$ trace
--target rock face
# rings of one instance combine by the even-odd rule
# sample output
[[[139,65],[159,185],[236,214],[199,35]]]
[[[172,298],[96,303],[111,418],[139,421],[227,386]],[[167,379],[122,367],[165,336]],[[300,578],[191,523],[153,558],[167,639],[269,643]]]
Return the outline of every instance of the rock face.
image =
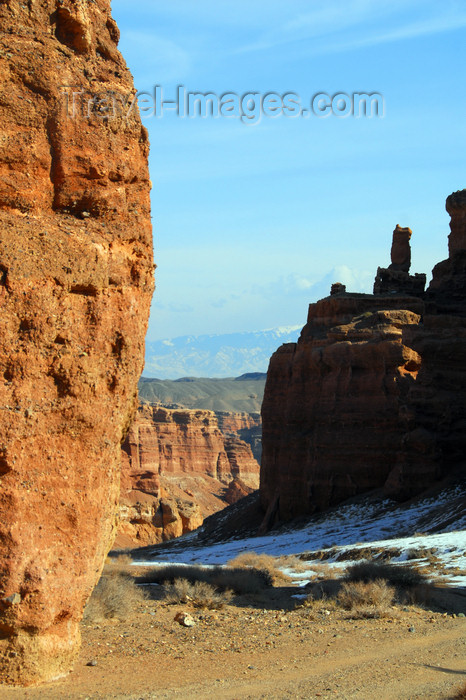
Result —
[[[451,469],[464,468],[466,424],[466,284],[466,251],[464,245],[466,191],[449,196],[446,208],[452,216],[449,259],[436,266],[428,292],[407,296],[402,287],[387,294],[363,295],[344,293],[332,296],[310,305],[308,319],[298,343],[281,346],[271,359],[263,404],[263,450],[260,491],[262,505],[266,512],[265,528],[278,519],[286,519],[323,509],[364,491],[381,487],[393,498],[405,499],[422,491]],[[393,263],[405,269],[388,268],[388,272],[409,277],[407,266],[410,230],[397,227],[392,253]]]
[[[391,252],[391,265],[387,268],[378,268],[374,286],[374,294],[388,294],[401,293],[416,296],[422,296],[424,292],[426,281],[426,275],[417,273],[414,275],[409,275],[411,260],[411,253],[410,240],[412,233],[411,229],[401,227],[397,225],[393,233],[393,238]]]
[[[229,485],[225,494],[224,498],[228,505],[232,505],[236,503],[243,498],[249,495],[253,492],[253,489],[247,486],[242,480],[238,478],[234,478]]]
[[[262,448],[262,422],[260,413],[251,413],[243,412],[239,413],[229,412],[221,412],[217,411],[216,414],[220,430],[226,435],[234,436],[238,437],[250,445],[255,459],[260,465]]]
[[[390,269],[400,271],[409,272],[411,264],[411,253],[410,240],[413,233],[409,227],[404,228],[397,225],[393,233],[393,238],[391,252],[391,260]]]
[[[2,82],[0,161],[0,485],[0,682],[26,685],[54,679],[68,672],[79,647],[79,624],[84,604],[100,574],[104,558],[114,538],[120,479],[120,445],[136,406],[136,384],[142,368],[144,339],[153,287],[147,136],[135,109],[129,117],[109,112],[92,95],[129,95],[133,90],[131,77],[117,49],[118,30],[110,15],[110,0],[46,0],[20,3],[4,0],[0,4],[0,78]]]
[[[120,524],[117,542],[120,546],[153,544],[180,536],[197,528],[202,524],[204,517],[224,507],[228,502],[225,498],[226,487],[237,478],[249,489],[244,495],[257,488],[259,479],[259,465],[254,459],[249,445],[234,435],[225,435],[220,431],[215,413],[207,410],[172,409],[146,404],[140,406],[137,416],[123,445],[122,489],[120,499]]]

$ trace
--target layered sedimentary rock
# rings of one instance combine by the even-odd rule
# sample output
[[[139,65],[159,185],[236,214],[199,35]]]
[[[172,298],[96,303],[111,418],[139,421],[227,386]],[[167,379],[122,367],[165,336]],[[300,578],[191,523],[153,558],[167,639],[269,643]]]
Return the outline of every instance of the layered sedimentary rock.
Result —
[[[263,450],[260,491],[262,506],[266,510],[265,527],[278,519],[287,519],[326,508],[356,494],[379,487],[394,498],[405,499],[427,488],[447,471],[464,467],[466,424],[466,371],[463,364],[466,353],[466,265],[465,234],[466,192],[452,194],[447,201],[447,209],[451,216],[450,258],[435,267],[432,282],[426,294],[406,295],[405,288],[414,289],[409,280],[409,229],[395,228],[392,252],[391,282],[399,275],[405,276],[400,286],[385,293],[358,295],[342,291],[309,306],[308,321],[297,344],[283,345],[271,358],[263,405]]]
[[[229,412],[217,412],[216,413],[220,430],[226,435],[236,436],[250,445],[254,457],[259,464],[261,460],[262,442],[262,422],[260,413],[251,413],[243,412],[239,413]]]
[[[136,407],[136,384],[142,368],[145,331],[153,286],[147,136],[135,109],[128,117],[106,108],[103,99],[110,94],[127,98],[133,91],[131,76],[117,49],[118,30],[110,15],[110,0],[48,0],[19,3],[6,0],[0,3],[1,138],[0,143],[0,631],[0,682],[30,684],[53,679],[69,671],[80,643],[78,626],[84,604],[99,576],[105,555],[113,541],[119,493],[121,442]]]
[[[152,544],[179,536],[195,529],[201,525],[204,517],[224,507],[227,502],[224,496],[227,487],[233,479],[240,479],[251,490],[258,487],[259,465],[254,459],[249,445],[234,435],[225,435],[220,431],[215,413],[206,410],[172,409],[144,403],[140,408],[123,446],[123,472],[120,502],[120,525],[117,543],[121,546],[132,544]]]

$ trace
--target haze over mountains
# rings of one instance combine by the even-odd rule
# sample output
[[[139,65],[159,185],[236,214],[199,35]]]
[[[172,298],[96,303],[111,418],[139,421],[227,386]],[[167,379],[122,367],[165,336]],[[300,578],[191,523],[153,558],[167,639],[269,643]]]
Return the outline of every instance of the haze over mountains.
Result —
[[[283,343],[294,342],[298,339],[302,324],[254,332],[246,332],[192,336],[192,335],[146,343],[146,360],[144,377],[155,377],[161,379],[177,379],[185,377],[209,377],[214,378],[235,377],[248,373],[266,373],[269,360],[274,351]]]
[[[266,374],[258,373],[249,373],[236,378],[194,378],[188,377],[176,380],[166,380],[146,378],[142,378],[139,383],[139,395],[141,400],[153,403],[160,403],[165,406],[178,405],[191,409],[199,409],[215,411],[260,413],[265,385]]]

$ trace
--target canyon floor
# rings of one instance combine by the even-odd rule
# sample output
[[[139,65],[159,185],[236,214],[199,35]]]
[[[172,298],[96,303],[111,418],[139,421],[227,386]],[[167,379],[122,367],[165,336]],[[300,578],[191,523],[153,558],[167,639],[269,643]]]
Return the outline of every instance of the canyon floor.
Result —
[[[83,646],[72,675],[52,685],[26,689],[0,689],[0,698],[7,700],[101,700],[107,698],[150,700],[161,698],[205,699],[274,698],[331,698],[367,700],[448,700],[466,683],[466,546],[465,483],[441,486],[425,496],[399,507],[375,494],[349,502],[324,515],[288,525],[260,537],[225,538],[229,517],[227,510],[213,516],[215,524],[165,544],[132,551],[134,576],[170,563],[222,567],[245,551],[276,557],[281,571],[290,578],[254,594],[236,596],[220,610],[198,610],[191,603],[168,605],[160,585],[147,586],[149,598],[138,602],[127,621],[109,620],[82,624]],[[389,561],[395,566],[413,565],[431,581],[423,604],[387,606],[382,617],[366,619],[332,604],[332,598],[308,605],[306,599],[313,584],[340,579],[349,565],[362,559]],[[181,611],[191,613],[195,626],[182,627],[174,618]],[[241,502],[229,510],[237,520],[242,518]]]
[[[466,681],[466,619],[413,607],[393,610],[393,616],[386,619],[352,620],[337,612],[312,614],[305,607],[290,611],[256,605],[229,605],[218,611],[192,612],[196,625],[186,629],[173,620],[177,612],[187,609],[185,605],[165,605],[151,601],[140,605],[129,623],[108,622],[83,628],[83,646],[76,668],[69,678],[52,686],[28,689],[0,691],[0,697],[10,700],[100,699],[111,698],[138,700],[160,698],[291,698],[426,699],[452,698],[454,691]],[[452,609],[457,603],[446,604]]]

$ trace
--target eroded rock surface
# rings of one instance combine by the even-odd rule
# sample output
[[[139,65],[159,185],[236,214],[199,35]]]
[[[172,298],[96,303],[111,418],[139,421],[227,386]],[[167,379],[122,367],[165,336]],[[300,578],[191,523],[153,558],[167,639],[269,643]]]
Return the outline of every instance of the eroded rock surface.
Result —
[[[136,384],[142,368],[144,339],[153,285],[147,133],[134,109],[129,118],[107,110],[93,95],[132,95],[132,78],[117,49],[118,30],[110,15],[110,0],[45,0],[20,3],[6,0],[0,3],[1,140],[0,145],[0,550],[0,682],[30,684],[55,679],[69,671],[79,645],[79,623],[83,606],[98,578],[106,554],[114,539],[120,477],[120,444],[136,407]]]
[[[411,250],[410,241],[412,234],[410,227],[401,227],[397,225],[393,233],[393,237],[391,251],[391,260],[390,269],[409,272],[411,264]]]
[[[408,267],[410,229],[396,228],[392,252],[392,268],[382,269],[391,285],[401,280],[400,286],[376,289],[374,295],[340,293],[310,305],[308,319],[297,344],[283,345],[271,358],[263,404],[263,450],[260,491],[262,506],[266,510],[265,527],[280,519],[286,519],[323,509],[364,491],[383,487],[388,495],[398,499],[406,499],[422,491],[447,472],[464,468],[466,424],[466,255],[465,243],[466,194],[464,190],[447,198],[447,211],[451,214],[450,257],[434,268],[432,282],[426,293],[414,284]],[[406,290],[417,290],[417,294],[406,295]]]
[[[237,478],[245,485],[245,495],[258,487],[259,477],[259,465],[253,457],[250,446],[233,434],[224,435],[220,430],[215,413],[207,410],[173,409],[143,403],[123,445],[122,489],[120,499],[120,522],[117,546],[148,545],[168,540],[194,530],[201,525],[205,517],[223,508],[229,502],[225,496],[228,485]],[[244,416],[240,424],[249,423]]]

